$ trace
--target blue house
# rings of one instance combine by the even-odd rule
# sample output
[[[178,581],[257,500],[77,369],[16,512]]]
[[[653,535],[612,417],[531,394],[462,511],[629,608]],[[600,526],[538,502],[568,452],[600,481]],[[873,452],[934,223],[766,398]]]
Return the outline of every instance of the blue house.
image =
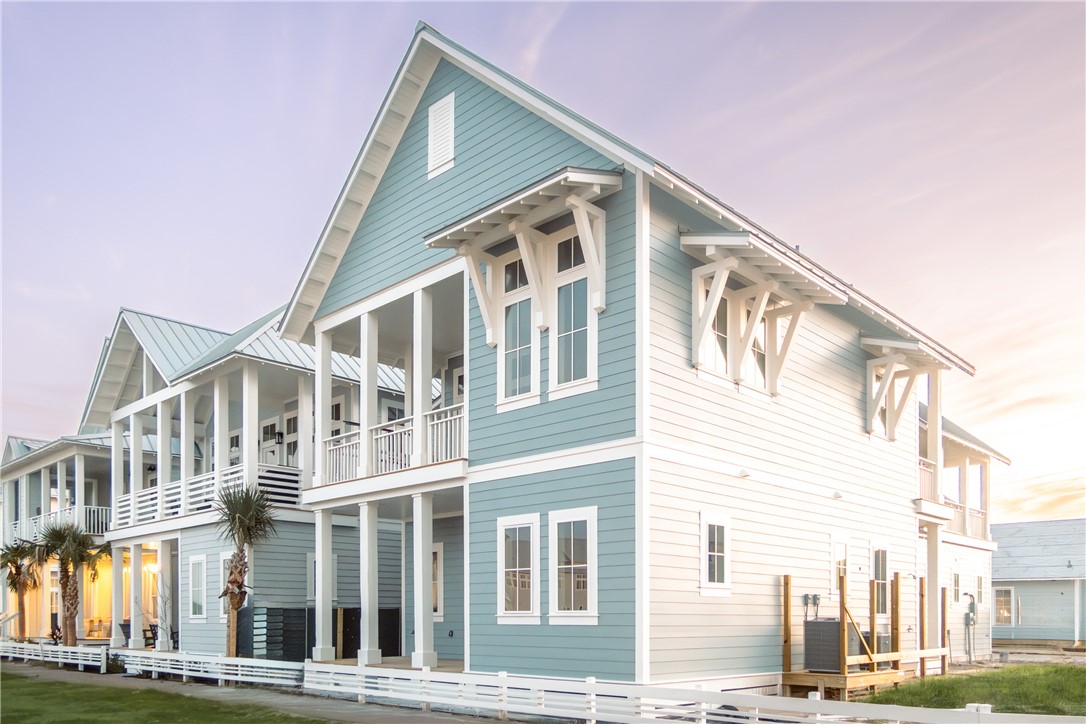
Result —
[[[720,688],[776,691],[782,680],[782,578],[789,575],[794,593],[793,632],[803,631],[800,596],[813,593],[832,612],[843,592],[857,610],[875,610],[873,628],[887,631],[896,612],[906,651],[938,647],[945,627],[964,637],[965,618],[943,613],[936,589],[990,581],[989,495],[991,451],[945,431],[940,387],[945,373],[974,373],[968,361],[662,163],[421,24],[280,321],[282,338],[315,347],[313,485],[301,488],[301,503],[315,514],[315,660],[334,659],[335,521],[356,519],[360,602],[360,664],[390,663],[380,643],[380,581],[394,565],[404,580],[404,665],[653,683],[702,683]],[[336,355],[357,370],[357,427],[336,425]],[[396,369],[406,382],[403,417],[392,421],[381,413],[381,366]],[[380,520],[399,521],[404,529],[403,564],[380,557]],[[899,610],[890,611],[893,574],[902,574]],[[931,590],[921,611],[920,580]],[[804,668],[798,645],[790,667]],[[960,484],[949,496],[948,470]]]
[[[997,524],[992,526],[992,537],[999,547],[992,560],[992,598],[995,609],[992,631],[996,644],[1031,644],[1081,646],[1086,630],[1086,518]]]

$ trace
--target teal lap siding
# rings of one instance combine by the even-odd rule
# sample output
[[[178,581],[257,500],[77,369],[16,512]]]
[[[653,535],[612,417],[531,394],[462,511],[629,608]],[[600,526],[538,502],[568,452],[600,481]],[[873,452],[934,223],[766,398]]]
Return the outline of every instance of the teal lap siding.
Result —
[[[443,620],[434,622],[434,649],[440,659],[462,660],[464,656],[464,576],[463,517],[435,519],[433,523],[433,542],[443,544]],[[414,649],[413,567],[414,563],[413,538],[413,527],[408,523],[405,527],[404,614],[407,635],[405,639],[404,654],[409,655]]]
[[[635,462],[632,458],[550,472],[526,475],[485,483],[474,483],[469,487],[471,606],[471,670],[483,672],[505,671],[520,674],[629,681],[635,676]],[[548,563],[548,514],[552,511],[597,505],[598,543],[598,590],[599,622],[595,625],[554,625],[548,622]],[[531,513],[540,513],[540,586],[541,624],[505,625],[497,624],[497,517]]]

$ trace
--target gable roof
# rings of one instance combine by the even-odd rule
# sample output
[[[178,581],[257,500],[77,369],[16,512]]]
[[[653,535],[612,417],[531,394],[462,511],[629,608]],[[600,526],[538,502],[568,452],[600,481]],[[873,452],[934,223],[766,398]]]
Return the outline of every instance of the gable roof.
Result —
[[[992,559],[992,581],[1032,580],[1086,578],[1086,518],[1077,519],[991,524],[991,537],[999,545]]]
[[[957,424],[943,416],[942,421],[942,431],[943,437],[1009,465],[1011,464],[1010,459],[976,437]],[[921,425],[926,427],[928,419],[928,408],[926,404],[921,402],[919,406],[919,418]]]
[[[49,441],[36,439],[13,436],[8,436],[5,441],[1,463],[4,465],[19,459],[48,444]]]
[[[318,309],[429,80],[439,60],[444,59],[510,97],[629,170],[643,171],[657,186],[690,203],[719,223],[723,222],[749,233],[746,240],[748,247],[764,255],[767,270],[782,264],[798,272],[811,284],[900,335],[903,340],[921,341],[938,365],[957,368],[971,375],[976,371],[968,361],[908,323],[757,224],[661,162],[437,32],[430,26],[420,21],[413,38],[312,253],[279,324],[279,335],[298,342],[307,339]]]

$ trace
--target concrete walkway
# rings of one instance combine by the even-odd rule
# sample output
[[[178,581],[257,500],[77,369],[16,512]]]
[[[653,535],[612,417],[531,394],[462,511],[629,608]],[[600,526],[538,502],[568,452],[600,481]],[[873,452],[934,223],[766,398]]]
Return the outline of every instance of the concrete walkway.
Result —
[[[230,704],[263,706],[291,714],[334,722],[351,722],[367,724],[433,724],[437,722],[457,723],[494,724],[498,720],[443,712],[425,712],[421,710],[374,704],[360,704],[354,701],[261,687],[226,687],[161,679],[156,680],[112,674],[105,675],[68,669],[59,669],[54,666],[6,661],[1,665],[5,671],[33,678],[77,684],[123,688],[148,688]]]

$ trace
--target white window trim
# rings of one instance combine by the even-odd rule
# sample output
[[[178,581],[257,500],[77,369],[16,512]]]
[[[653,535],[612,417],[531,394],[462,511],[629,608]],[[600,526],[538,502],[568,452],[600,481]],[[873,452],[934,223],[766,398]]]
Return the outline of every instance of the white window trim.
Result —
[[[306,599],[308,604],[314,604],[316,599],[315,592],[316,569],[315,571],[316,556],[314,552],[311,551],[306,553]],[[332,604],[338,603],[338,554],[332,554]]]
[[[1014,593],[1014,587],[1006,586],[992,587],[992,607],[993,605],[992,622],[992,626],[1003,626],[1014,627],[1018,622],[1016,616],[1016,601]],[[997,621],[998,615],[997,600],[997,594],[1001,591],[1009,591],[1010,595],[1010,621],[1007,623],[1001,623]]]
[[[444,622],[444,595],[445,591],[444,580],[444,542],[435,542],[432,546],[432,557],[435,553],[437,557],[436,587],[437,591],[434,601],[433,622]]]
[[[493,278],[490,282],[494,291],[498,293],[498,318],[496,328],[498,362],[497,363],[497,395],[496,412],[501,413],[538,404],[540,402],[539,375],[541,357],[540,348],[541,335],[538,326],[535,322],[536,307],[531,288],[531,281],[525,286],[508,293],[504,292],[505,265],[522,259],[518,249],[488,263],[488,268],[493,270]],[[506,355],[505,332],[505,315],[507,306],[530,299],[531,316],[531,360],[532,368],[529,391],[513,397],[505,397],[505,376]]]
[[[550,328],[548,375],[548,400],[556,400],[598,389],[598,312],[592,308],[588,261],[570,270],[557,272],[557,250],[560,243],[579,235],[576,226],[572,225],[548,236],[548,248],[544,258],[545,268],[554,274],[544,277],[549,280],[553,291],[548,295],[549,317],[553,322]],[[586,293],[586,312],[588,324],[587,357],[587,375],[584,379],[558,384],[558,289],[562,286],[575,282],[583,278],[588,286]]]
[[[732,560],[732,526],[730,516],[718,511],[700,511],[700,536],[699,589],[701,597],[727,597],[731,595],[733,583]],[[709,582],[708,577],[708,534],[710,525],[721,526],[725,528],[725,582]]]
[[[192,621],[196,621],[203,622],[207,620],[207,578],[206,555],[204,554],[189,556],[189,605],[188,618]],[[201,567],[201,576],[202,580],[199,587],[200,593],[202,614],[194,614],[193,612],[196,601],[194,593],[198,589],[194,584],[195,580],[194,573],[194,563],[199,563]]]
[[[455,92],[451,92],[430,105],[428,111],[428,127],[427,134],[428,152],[427,156],[428,164],[428,180],[433,178],[454,167],[455,155]],[[448,150],[446,154],[439,155],[434,151],[438,140],[448,142]],[[448,110],[448,126],[438,126],[440,115]],[[437,140],[436,135],[438,131],[445,131],[448,136]]]
[[[549,552],[548,569],[548,624],[553,625],[598,625],[598,569],[597,506],[585,507],[552,511],[548,515]],[[582,520],[587,521],[588,597],[588,610],[571,612],[558,610],[558,576],[557,572],[558,552],[558,538],[557,527],[559,523],[572,522]]]
[[[540,540],[539,535],[540,517],[539,513],[497,517],[497,583],[496,620],[498,624],[527,625],[541,623],[540,608],[541,583],[540,576]],[[531,602],[531,610],[526,612],[505,612],[504,607],[505,602],[504,591],[505,580],[504,549],[504,536],[506,528],[530,526],[531,532],[531,579],[532,583]]]
[[[870,550],[870,578],[875,581],[876,569],[876,551],[885,551],[886,557],[886,578],[885,582],[886,600],[886,612],[879,612],[876,614],[880,620],[889,620],[892,605],[891,598],[891,583],[893,579],[890,563],[890,551],[889,547],[885,542],[879,541],[873,541]],[[880,582],[876,581],[876,588]]]

